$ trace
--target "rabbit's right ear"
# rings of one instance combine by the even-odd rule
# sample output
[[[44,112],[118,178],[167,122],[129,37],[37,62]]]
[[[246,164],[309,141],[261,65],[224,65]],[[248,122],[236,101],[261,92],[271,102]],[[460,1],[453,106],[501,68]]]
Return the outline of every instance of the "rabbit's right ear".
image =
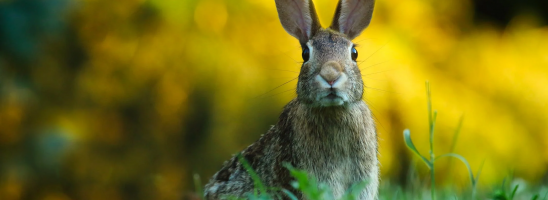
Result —
[[[313,4],[311,0],[275,0],[276,5],[280,21],[285,30],[291,35],[295,37],[300,41],[301,45],[305,45],[307,41],[311,39],[314,35],[321,27]]]

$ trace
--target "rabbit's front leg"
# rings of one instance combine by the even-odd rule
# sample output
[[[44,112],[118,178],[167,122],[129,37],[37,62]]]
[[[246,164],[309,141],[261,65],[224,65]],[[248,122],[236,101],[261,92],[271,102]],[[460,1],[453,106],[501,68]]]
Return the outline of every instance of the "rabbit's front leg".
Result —
[[[358,178],[362,180],[355,180],[358,181],[355,183],[359,183],[363,181],[364,181],[368,182],[366,186],[360,194],[360,200],[377,200],[378,198],[378,194],[379,180],[378,171],[370,171],[362,170],[362,175],[365,174],[365,176],[358,176],[360,177]]]

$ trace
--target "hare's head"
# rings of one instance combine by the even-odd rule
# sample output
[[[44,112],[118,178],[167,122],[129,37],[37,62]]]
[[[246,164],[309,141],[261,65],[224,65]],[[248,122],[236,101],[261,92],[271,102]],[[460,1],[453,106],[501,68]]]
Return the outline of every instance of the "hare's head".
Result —
[[[285,30],[300,41],[302,49],[303,64],[300,73],[297,88],[298,100],[315,107],[340,106],[354,102],[361,101],[363,93],[363,82],[356,61],[358,54],[354,44],[351,40],[358,36],[370,23],[374,5],[374,0],[341,0],[338,4],[332,24],[329,28],[323,29],[320,24],[311,0],[275,0],[280,20]]]

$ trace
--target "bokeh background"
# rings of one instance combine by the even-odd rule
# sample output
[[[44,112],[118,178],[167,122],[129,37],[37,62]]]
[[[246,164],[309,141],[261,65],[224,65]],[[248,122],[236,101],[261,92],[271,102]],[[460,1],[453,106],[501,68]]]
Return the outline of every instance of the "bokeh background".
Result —
[[[29,199],[178,199],[187,192],[195,191],[194,174],[204,185],[211,175],[233,154],[249,145],[274,124],[284,105],[295,97],[295,86],[301,60],[301,50],[297,41],[285,32],[279,22],[273,0],[79,0],[0,0],[0,200]],[[487,189],[500,182],[510,173],[531,184],[547,184],[548,175],[548,0],[513,1],[467,0],[378,0],[370,27],[357,39],[360,65],[367,86],[364,98],[372,108],[378,124],[383,181],[406,185],[410,173],[416,172],[427,180],[426,168],[403,144],[402,131],[409,127],[416,145],[423,154],[428,154],[428,122],[424,83],[428,79],[432,86],[433,108],[439,111],[434,150],[438,155],[449,152],[459,120],[463,116],[463,126],[454,150],[468,159],[475,172],[485,160],[479,186]],[[462,164],[443,161],[436,165],[438,184],[458,188],[469,187],[467,172]],[[323,26],[329,26],[337,2],[333,0],[315,0],[316,8]]]

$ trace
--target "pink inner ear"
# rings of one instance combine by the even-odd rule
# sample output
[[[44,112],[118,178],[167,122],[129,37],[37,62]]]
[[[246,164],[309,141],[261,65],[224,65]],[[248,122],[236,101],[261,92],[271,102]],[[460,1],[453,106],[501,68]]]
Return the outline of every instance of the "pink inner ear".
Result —
[[[350,30],[350,28],[354,22],[357,16],[355,16],[357,11],[359,8],[360,1],[364,1],[362,0],[357,0],[353,1],[343,0],[342,5],[342,10],[349,10],[349,12],[345,14],[341,15],[341,17],[339,20],[339,24],[341,24],[340,31],[343,33],[348,34]],[[350,5],[348,4],[353,4],[354,5]],[[347,8],[351,8],[350,10]]]
[[[305,12],[307,13],[310,11],[306,10],[305,9],[307,1],[305,4],[299,3],[295,0],[290,1],[293,3],[295,10],[292,10],[292,14],[294,18],[294,19],[296,19],[297,26],[302,30],[300,30],[303,35],[307,37],[310,37],[309,29],[311,28],[307,27],[307,20],[309,25],[310,23],[311,25],[311,19],[307,19],[307,17],[305,17]]]
[[[358,16],[356,16],[357,10],[359,6],[359,2],[364,0],[357,0],[355,4],[355,5],[352,6],[352,9],[349,14],[347,21],[347,29],[350,29],[354,23],[354,22]],[[348,33],[351,30],[347,30]]]

